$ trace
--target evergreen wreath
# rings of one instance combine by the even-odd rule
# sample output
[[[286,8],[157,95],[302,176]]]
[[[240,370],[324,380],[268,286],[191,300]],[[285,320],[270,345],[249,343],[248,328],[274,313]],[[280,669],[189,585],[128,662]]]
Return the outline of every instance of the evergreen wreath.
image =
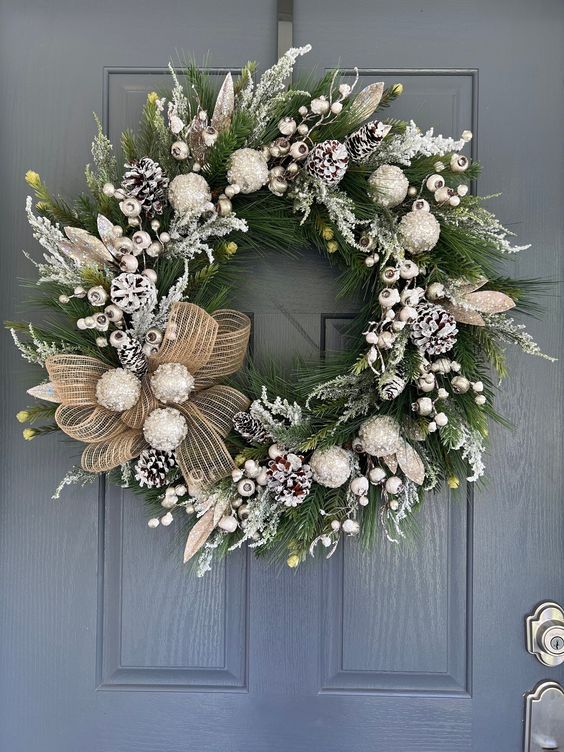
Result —
[[[236,81],[228,74],[217,92],[211,77],[191,63],[180,77],[171,66],[173,88],[168,96],[148,95],[139,132],[122,134],[120,164],[99,123],[85,177],[89,191],[71,204],[51,194],[35,171],[25,175],[37,198],[25,206],[33,234],[45,251],[37,266],[39,303],[54,316],[40,324],[8,323],[23,358],[47,370],[48,378],[29,391],[36,403],[18,413],[27,440],[59,429],[83,445],[81,465],[70,470],[54,494],[70,483],[85,484],[106,471],[114,482],[143,495],[155,511],[147,524],[153,528],[182,520],[188,529],[184,560],[195,558],[199,575],[209,569],[213,558],[246,544],[258,553],[280,553],[294,568],[320,545],[330,557],[343,537],[361,535],[370,543],[380,527],[392,542],[402,539],[426,492],[482,477],[489,418],[504,422],[493,409],[493,372],[506,376],[504,345],[515,342],[527,353],[546,357],[508,310],[532,311],[543,282],[510,278],[498,271],[498,261],[524,248],[511,245],[508,232],[469,189],[480,168],[461,152],[473,135],[465,130],[458,140],[421,132],[415,123],[373,118],[402,93],[402,86],[373,83],[357,93],[358,76],[349,84],[335,70],[313,84],[287,85],[297,58],[310,50],[309,46],[290,50],[255,83],[253,63],[247,64]],[[300,250],[313,246],[340,270],[340,293],[357,298],[362,308],[348,335],[348,350],[333,359],[301,367],[293,383],[286,383],[274,368],[266,375],[244,360],[251,324],[245,315],[222,307],[229,298],[229,279],[241,259],[260,251]]]

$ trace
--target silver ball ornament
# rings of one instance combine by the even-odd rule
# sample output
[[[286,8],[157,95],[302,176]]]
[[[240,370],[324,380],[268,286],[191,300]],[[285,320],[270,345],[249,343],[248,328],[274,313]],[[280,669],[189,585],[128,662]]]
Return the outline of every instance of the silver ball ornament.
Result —
[[[165,451],[173,451],[179,446],[187,435],[188,429],[186,420],[182,414],[177,410],[173,408],[157,408],[151,412],[145,420],[143,427],[143,433],[145,438],[149,445],[155,449]]]
[[[195,379],[185,366],[179,363],[166,363],[159,365],[150,378],[151,388],[155,397],[160,401],[166,404],[170,402],[180,404],[186,401],[189,397],[195,386]]]
[[[375,416],[362,423],[359,430],[359,437],[363,445],[365,452],[372,456],[383,457],[395,453],[401,446],[400,426],[395,419],[389,416]]]
[[[407,195],[409,185],[409,181],[401,169],[394,165],[383,164],[372,173],[368,179],[368,185],[369,191],[374,201],[379,205],[390,208],[394,207],[402,203]]]
[[[268,165],[267,160],[261,151],[248,148],[244,148],[235,151],[231,156],[227,173],[227,178],[231,184],[235,183],[240,187],[241,193],[247,194],[260,190],[268,181]]]
[[[421,253],[432,250],[438,242],[440,231],[440,225],[434,215],[426,211],[411,211],[403,216],[399,224],[399,233],[401,241],[407,250],[413,254]]]
[[[98,404],[113,412],[121,412],[132,408],[138,401],[141,391],[141,382],[133,373],[122,368],[116,368],[108,371],[103,374],[98,381],[96,387],[96,397]]]
[[[211,190],[206,180],[201,175],[191,172],[192,173],[182,174],[177,176],[171,181],[168,191],[168,197],[171,204],[177,213],[181,215],[190,214],[197,216],[203,213],[205,205],[211,200]],[[163,243],[165,242],[161,234],[160,238]]]
[[[313,475],[313,479],[319,484],[329,488],[336,488],[341,486],[349,479],[351,472],[351,454],[344,449],[338,446],[333,446],[327,448],[315,450],[310,459],[309,462]]]

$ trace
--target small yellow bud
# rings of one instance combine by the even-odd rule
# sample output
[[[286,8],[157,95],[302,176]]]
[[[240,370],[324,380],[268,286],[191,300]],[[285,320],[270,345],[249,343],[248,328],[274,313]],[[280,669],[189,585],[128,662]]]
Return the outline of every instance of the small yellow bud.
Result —
[[[29,415],[28,411],[24,410],[20,411],[16,414],[16,416],[17,420],[21,423],[26,423],[29,419]]]
[[[322,236],[324,240],[329,241],[333,239],[334,237],[334,233],[332,228],[330,227],[325,227],[322,232]]]
[[[238,454],[234,459],[236,465],[240,467],[240,466],[244,465],[246,461],[246,457],[242,454]]]
[[[225,246],[225,251],[227,255],[233,255],[237,252],[238,248],[238,244],[232,241],[228,242]]]
[[[328,253],[334,253],[338,251],[339,247],[338,243],[334,241],[329,241],[327,244],[327,249]]]
[[[292,554],[287,558],[287,563],[288,567],[293,568],[299,567],[298,566],[300,562],[300,557],[296,554]]]
[[[47,209],[48,208],[48,204],[44,202],[37,202],[36,207],[38,211],[42,211]]]
[[[401,83],[397,83],[392,86],[392,90],[391,90],[394,95],[399,96],[403,93],[404,89],[403,84]]]
[[[29,428],[27,428],[23,430],[23,438],[26,440],[31,440],[35,437],[37,433],[35,429]]]
[[[457,489],[460,485],[460,480],[457,476],[453,475],[449,476],[447,480],[447,484],[450,489]]]
[[[155,104],[158,98],[158,94],[154,91],[152,91],[148,93],[147,98],[147,102],[151,104]]]
[[[41,183],[41,179],[38,173],[34,171],[28,170],[25,175],[25,180],[31,187],[35,188],[39,187]]]

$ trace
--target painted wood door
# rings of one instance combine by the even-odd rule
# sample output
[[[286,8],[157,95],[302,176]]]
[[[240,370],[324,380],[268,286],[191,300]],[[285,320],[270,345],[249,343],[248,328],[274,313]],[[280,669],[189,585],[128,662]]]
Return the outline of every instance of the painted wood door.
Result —
[[[13,418],[32,379],[5,336],[2,341],[3,402],[2,500],[0,510],[0,750],[8,752],[177,752],[196,749],[208,752],[368,752],[514,752],[521,749],[523,694],[542,678],[564,679],[562,669],[545,669],[524,651],[523,617],[541,599],[563,600],[564,508],[562,501],[562,369],[516,355],[501,407],[516,424],[515,434],[492,428],[495,451],[489,462],[490,484],[465,498],[432,497],[421,510],[419,541],[402,549],[381,541],[371,555],[347,544],[330,562],[314,561],[293,574],[237,554],[201,581],[188,576],[178,562],[173,530],[149,531],[142,503],[105,486],[71,491],[58,503],[49,496],[73,459],[65,444],[48,438],[25,446]],[[487,170],[479,182],[480,193],[505,192],[491,205],[533,250],[515,260],[515,274],[562,279],[561,200],[563,189],[561,125],[564,113],[561,89],[563,13],[557,0],[472,0],[315,2],[298,0],[294,9],[294,41],[315,46],[303,66],[359,68],[363,80],[404,81],[405,93],[392,112],[452,134],[469,127]],[[0,0],[2,315],[8,319],[22,309],[15,279],[31,274],[20,248],[37,251],[25,223],[23,173],[35,168],[57,189],[77,192],[93,131],[92,109],[102,113],[111,137],[135,121],[146,92],[162,84],[169,55],[179,49],[200,56],[212,49],[211,65],[236,70],[250,57],[269,65],[276,57],[276,9],[274,1],[197,2],[109,0]],[[335,281],[326,266],[306,251],[294,264],[277,257],[262,257],[238,293],[243,307],[254,314],[256,351],[286,358],[293,352],[314,356],[321,346],[338,348],[341,322],[353,311],[349,302],[335,303]],[[555,297],[547,299],[548,316],[529,327],[548,351],[558,352],[562,343],[562,302]]]

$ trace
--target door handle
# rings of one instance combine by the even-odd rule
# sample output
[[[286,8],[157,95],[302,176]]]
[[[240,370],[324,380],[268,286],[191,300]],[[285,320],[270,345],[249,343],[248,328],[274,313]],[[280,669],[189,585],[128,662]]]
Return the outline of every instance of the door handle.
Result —
[[[525,729],[524,752],[560,752],[564,747],[564,690],[559,683],[552,681],[543,681],[536,688],[525,696]]]

